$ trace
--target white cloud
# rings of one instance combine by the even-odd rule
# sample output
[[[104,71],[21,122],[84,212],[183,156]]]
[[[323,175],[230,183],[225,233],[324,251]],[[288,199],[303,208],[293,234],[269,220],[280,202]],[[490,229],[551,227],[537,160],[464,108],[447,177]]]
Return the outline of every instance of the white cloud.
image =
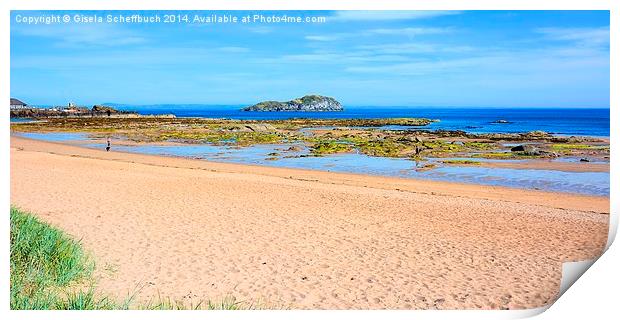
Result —
[[[343,38],[347,36],[349,34],[330,34],[328,35],[311,35],[305,36],[306,41],[307,40],[314,41],[335,41]]]
[[[460,14],[460,11],[435,11],[431,10],[413,11],[389,11],[385,10],[363,11],[350,11],[336,11],[334,15],[328,18],[328,21],[366,21],[389,20],[403,20],[426,19],[442,16]]]
[[[268,34],[273,32],[274,30],[274,28],[266,26],[254,26],[254,27],[247,28],[250,32],[260,34]]]
[[[444,76],[450,74],[475,74],[479,75],[492,74],[501,74],[507,76],[522,75],[542,73],[567,73],[567,70],[581,70],[609,70],[609,54],[605,52],[592,50],[576,51],[571,54],[567,55],[564,48],[554,48],[552,49],[542,49],[518,51],[493,51],[480,55],[469,57],[437,58],[415,58],[405,62],[399,63],[365,66],[349,66],[345,70],[349,72],[358,73],[386,74],[407,76],[426,75]]]
[[[333,52],[315,52],[304,54],[299,54],[285,55],[275,58],[259,59],[258,62],[265,63],[280,63],[284,62],[297,63],[315,63],[340,65],[353,63],[366,62],[399,62],[408,61],[407,57],[396,55],[392,55],[374,54],[369,52],[357,51],[350,52],[343,53]]]
[[[322,35],[309,35],[305,36],[305,39],[311,41],[319,41],[323,42],[340,40],[346,38],[380,35],[386,35],[405,36],[412,37],[420,35],[437,34],[442,34],[452,32],[452,29],[448,28],[433,28],[413,27],[411,28],[385,28],[364,30],[354,33],[333,33]]]
[[[396,28],[388,29],[390,28],[377,29],[373,29],[366,31],[371,34],[388,35],[393,35],[414,36],[432,34],[443,34],[451,32],[453,30],[446,28],[434,28],[412,27],[407,28]]]
[[[244,47],[239,47],[230,46],[226,47],[220,47],[215,49],[222,52],[233,53],[240,53],[247,52],[251,51],[249,49]]]
[[[609,45],[610,35],[609,27],[601,27],[599,28],[541,28],[534,30],[537,32],[546,36],[546,39],[558,41],[572,41],[584,46],[604,46]]]
[[[15,27],[15,32],[21,35],[33,37],[41,37],[55,40],[57,46],[62,47],[93,46],[99,46],[103,47],[112,46],[121,46],[126,45],[139,44],[147,42],[146,38],[130,30],[112,24],[82,25],[67,24],[65,25],[37,25],[19,26]]]
[[[278,60],[290,61],[295,62],[329,62],[336,61],[342,57],[342,55],[334,53],[310,53],[306,54],[300,54],[284,55],[277,59]]]
[[[99,68],[123,67],[136,68],[158,68],[166,66],[179,66],[194,65],[206,60],[215,61],[222,61],[229,58],[239,60],[228,52],[232,47],[217,47],[213,48],[205,47],[143,47],[127,49],[119,46],[108,50],[97,50],[85,53],[77,50],[73,54],[70,50],[67,55],[58,55],[43,52],[17,56],[11,59],[11,68],[33,68],[54,70],[63,69],[82,69],[86,67]]]
[[[458,53],[471,52],[476,50],[475,48],[468,46],[459,46],[455,45],[451,46],[442,46],[430,43],[416,42],[415,43],[409,42],[402,43],[394,43],[371,45],[360,45],[355,48],[368,51],[378,54],[404,54],[427,53],[443,52],[444,53]]]
[[[495,57],[486,57],[482,58],[468,58],[446,59],[439,59],[435,60],[427,59],[397,64],[373,66],[355,66],[346,68],[346,71],[360,73],[382,73],[404,75],[425,75],[440,72],[457,72],[474,66],[478,66],[484,63],[491,63],[496,62],[497,58]]]

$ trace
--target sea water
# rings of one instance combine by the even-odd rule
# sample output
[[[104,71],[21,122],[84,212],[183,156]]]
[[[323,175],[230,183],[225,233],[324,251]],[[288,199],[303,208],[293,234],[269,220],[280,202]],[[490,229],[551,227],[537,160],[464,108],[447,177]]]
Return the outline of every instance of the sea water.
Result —
[[[386,107],[356,106],[346,107],[342,112],[255,112],[241,111],[242,105],[227,106],[217,105],[174,105],[147,105],[141,106],[123,105],[115,106],[120,109],[134,111],[143,114],[173,114],[179,117],[199,117],[253,120],[304,118],[330,119],[335,118],[360,118],[364,119],[379,118],[394,118],[407,117],[436,119],[441,120],[424,127],[415,127],[433,130],[439,129],[448,130],[461,130],[473,133],[516,133],[540,130],[559,135],[572,135],[602,137],[609,137],[610,127],[610,110],[597,108],[502,108],[462,107]],[[386,127],[386,129],[407,129],[407,127]],[[505,120],[509,123],[493,123],[498,120]]]

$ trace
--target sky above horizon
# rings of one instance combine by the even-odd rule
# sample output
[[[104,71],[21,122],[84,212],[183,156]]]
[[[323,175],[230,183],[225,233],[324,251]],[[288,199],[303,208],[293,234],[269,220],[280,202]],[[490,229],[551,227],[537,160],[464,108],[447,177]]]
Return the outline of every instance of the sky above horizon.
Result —
[[[364,12],[356,11],[222,12],[191,12],[55,11],[51,12],[11,11],[10,95],[33,105],[65,105],[69,100],[83,106],[109,102],[133,104],[203,104],[244,105],[266,100],[288,100],[308,94],[319,94],[334,97],[346,106],[456,106],[503,107],[610,107],[609,11],[436,11]],[[216,24],[210,23],[106,23],[107,14],[113,16],[187,14],[190,21],[197,15],[203,18],[231,14],[239,18],[257,13],[267,16],[327,17],[325,23],[276,23],[260,22]],[[66,14],[72,19],[70,23],[28,24],[20,22],[26,17],[62,16]],[[75,13],[102,17],[103,23],[73,23]]]

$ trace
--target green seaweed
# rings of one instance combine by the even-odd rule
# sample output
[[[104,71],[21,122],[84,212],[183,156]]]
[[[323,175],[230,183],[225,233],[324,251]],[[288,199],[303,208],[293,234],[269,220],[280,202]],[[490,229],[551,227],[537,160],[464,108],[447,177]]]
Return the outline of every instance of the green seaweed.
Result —
[[[597,145],[577,144],[554,144],[550,146],[552,150],[562,151],[567,150],[609,150],[609,145]]]
[[[482,163],[479,161],[470,160],[466,159],[449,159],[447,160],[442,160],[441,162],[445,164],[467,165],[478,165]]]
[[[313,144],[311,148],[312,154],[316,155],[320,155],[340,153],[350,152],[352,149],[352,145],[335,141],[320,141]]]

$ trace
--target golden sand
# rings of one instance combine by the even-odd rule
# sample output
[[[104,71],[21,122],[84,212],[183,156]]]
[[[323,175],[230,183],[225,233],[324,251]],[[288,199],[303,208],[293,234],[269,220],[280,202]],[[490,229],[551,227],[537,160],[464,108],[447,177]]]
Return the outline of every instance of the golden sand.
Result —
[[[607,240],[609,198],[442,182],[219,163],[185,159],[102,151],[11,137],[11,203],[23,209],[28,210],[79,239],[97,262],[98,290],[122,298],[140,288],[139,301],[159,296],[186,301],[233,296],[239,300],[258,302],[264,306],[326,309],[531,308],[551,303],[558,294],[562,262],[590,259],[599,255]]]

